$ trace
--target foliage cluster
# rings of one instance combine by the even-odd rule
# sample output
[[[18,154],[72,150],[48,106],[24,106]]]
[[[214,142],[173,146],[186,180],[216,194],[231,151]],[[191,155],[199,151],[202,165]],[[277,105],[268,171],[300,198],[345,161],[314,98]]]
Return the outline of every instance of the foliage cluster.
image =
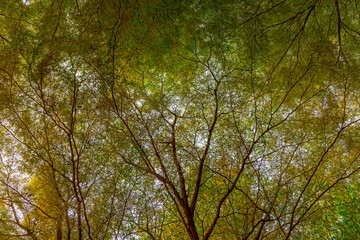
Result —
[[[2,0],[0,4],[0,171],[0,239],[230,239],[360,239],[359,213],[360,127],[359,95],[360,91],[359,12],[357,0],[296,0],[211,1],[189,0]]]

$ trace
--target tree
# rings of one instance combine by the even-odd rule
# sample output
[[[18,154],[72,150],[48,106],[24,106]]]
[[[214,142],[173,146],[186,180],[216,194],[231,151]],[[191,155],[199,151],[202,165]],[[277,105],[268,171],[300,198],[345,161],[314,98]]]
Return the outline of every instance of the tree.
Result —
[[[2,40],[0,69],[1,75],[1,123],[6,156],[14,155],[3,159],[1,190],[6,198],[1,208],[7,222],[3,236],[39,239],[128,239],[140,237],[154,239],[295,239],[339,236],[338,229],[352,237],[357,236],[357,224],[339,222],[339,215],[351,219],[358,219],[354,196],[359,192],[350,179],[356,179],[360,168],[358,144],[359,126],[358,94],[359,90],[357,46],[360,35],[356,24],[358,16],[357,1],[223,1],[219,2],[199,1],[52,1],[33,0],[27,3],[11,0],[1,5],[0,13],[3,26],[0,30]]]

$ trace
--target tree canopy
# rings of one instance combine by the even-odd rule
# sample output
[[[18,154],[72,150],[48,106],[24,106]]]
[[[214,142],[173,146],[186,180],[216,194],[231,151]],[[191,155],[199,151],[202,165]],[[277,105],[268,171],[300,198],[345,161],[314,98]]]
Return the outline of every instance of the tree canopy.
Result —
[[[282,0],[278,1],[246,0],[201,1],[197,0],[2,0],[0,7],[0,239],[194,239],[360,239],[360,214],[358,206],[360,187],[358,180],[360,167],[360,113],[359,103],[360,87],[360,12],[357,0]]]

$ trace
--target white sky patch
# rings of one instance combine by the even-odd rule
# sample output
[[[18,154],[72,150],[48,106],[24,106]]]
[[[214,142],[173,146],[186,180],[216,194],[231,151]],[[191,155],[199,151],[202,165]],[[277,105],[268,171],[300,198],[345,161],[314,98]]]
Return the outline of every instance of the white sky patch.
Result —
[[[137,100],[135,103],[137,107],[142,107],[145,101],[144,99],[139,99],[141,100]]]
[[[29,5],[30,4],[32,0],[22,0],[23,4],[25,5]]]

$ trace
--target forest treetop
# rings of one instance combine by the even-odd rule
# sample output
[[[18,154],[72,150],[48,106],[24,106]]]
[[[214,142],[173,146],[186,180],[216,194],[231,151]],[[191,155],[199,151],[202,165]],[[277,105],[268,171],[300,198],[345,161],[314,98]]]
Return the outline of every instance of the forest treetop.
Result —
[[[360,235],[358,200],[360,187],[356,180],[360,169],[359,55],[360,37],[358,0],[210,1],[142,0],[4,0],[0,4],[0,160],[0,239],[320,239],[357,239]]]

